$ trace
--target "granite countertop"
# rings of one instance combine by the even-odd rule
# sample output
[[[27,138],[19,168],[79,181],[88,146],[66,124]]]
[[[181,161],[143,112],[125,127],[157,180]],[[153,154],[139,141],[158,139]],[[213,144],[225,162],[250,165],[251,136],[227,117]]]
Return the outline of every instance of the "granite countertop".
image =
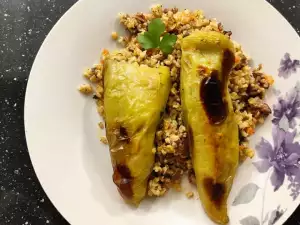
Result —
[[[0,104],[1,108],[0,117],[0,225],[39,225],[46,224],[61,225],[68,224],[57,211],[45,194],[34,172],[28,153],[25,138],[23,119],[23,111],[25,90],[30,70],[35,57],[45,37],[56,22],[77,0],[0,0]],[[300,0],[267,0],[273,5],[283,14],[300,34]],[[285,225],[300,225],[300,206],[297,210]]]

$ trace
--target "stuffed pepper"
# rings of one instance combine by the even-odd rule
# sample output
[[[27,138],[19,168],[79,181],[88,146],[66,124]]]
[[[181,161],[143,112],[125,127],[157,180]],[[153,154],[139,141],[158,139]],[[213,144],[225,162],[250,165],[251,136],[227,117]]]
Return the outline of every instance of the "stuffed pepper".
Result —
[[[146,195],[149,176],[151,173],[155,158],[155,156],[153,152],[155,133],[161,117],[164,112],[170,89],[170,70],[166,67],[151,68],[147,66],[141,66],[124,62],[118,62],[114,60],[107,60],[105,65],[104,84],[104,101],[106,129],[113,169],[113,180],[125,201],[137,206]]]
[[[183,39],[182,44],[181,75],[181,95],[184,118],[188,131],[189,146],[191,153],[193,167],[195,172],[197,189],[204,209],[210,218],[215,222],[221,224],[227,224],[229,220],[227,213],[227,199],[231,189],[238,165],[239,159],[239,147],[238,126],[235,120],[233,107],[228,89],[229,75],[235,61],[233,44],[227,36],[217,32],[206,32],[198,31]]]

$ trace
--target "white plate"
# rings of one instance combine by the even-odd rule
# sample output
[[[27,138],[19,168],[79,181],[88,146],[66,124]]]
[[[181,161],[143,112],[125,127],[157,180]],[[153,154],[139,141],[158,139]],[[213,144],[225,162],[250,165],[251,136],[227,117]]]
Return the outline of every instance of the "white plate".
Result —
[[[100,55],[101,48],[116,48],[110,37],[111,31],[120,29],[116,18],[117,12],[128,12],[147,11],[152,4],[161,2],[164,6],[194,9],[203,9],[208,17],[215,17],[224,24],[225,28],[233,32],[233,39],[241,43],[247,53],[251,55],[256,63],[263,63],[266,72],[273,75],[276,82],[274,90],[268,93],[267,100],[270,105],[277,104],[280,95],[285,96],[287,92],[295,96],[285,97],[283,103],[289,103],[279,123],[286,131],[281,130],[281,135],[287,134],[288,130],[297,132],[293,125],[291,110],[297,110],[299,98],[298,89],[293,89],[300,77],[299,61],[293,59],[300,59],[300,42],[297,34],[283,17],[264,0],[215,0],[211,1],[197,0],[161,0],[157,2],[150,0],[111,0],[107,1],[91,0],[81,0],[66,13],[53,29],[45,41],[38,54],[31,72],[26,94],[25,115],[26,137],[31,159],[38,177],[49,198],[66,219],[72,224],[120,224],[137,225],[170,224],[175,225],[212,224],[203,211],[199,201],[187,200],[183,194],[170,194],[165,198],[158,199],[153,202],[145,201],[138,210],[132,209],[123,203],[112,181],[112,170],[108,150],[98,140],[99,133],[97,124],[100,120],[92,100],[81,96],[75,88],[84,81],[81,75],[82,71],[96,62]],[[279,171],[274,172],[274,166],[287,166],[287,159],[279,160],[279,152],[272,151],[264,155],[266,159],[264,165],[273,159],[273,166],[264,173],[259,173],[253,163],[261,159],[249,160],[240,167],[228,202],[231,224],[249,224],[254,225],[271,224],[276,214],[280,216],[276,224],[282,224],[292,213],[300,202],[300,198],[291,198],[290,193],[298,194],[296,189],[300,188],[300,184],[293,182],[293,189],[288,189],[290,182],[298,178],[298,144],[293,144],[297,152],[292,156],[295,160],[293,170],[285,170],[286,175]],[[271,130],[276,128],[269,117],[265,125],[258,129],[251,142],[254,147],[264,137],[273,145]],[[284,182],[276,192],[269,178],[272,174],[284,178]],[[280,144],[286,156],[290,156],[289,149],[291,145]],[[281,66],[283,73],[279,74],[280,60],[288,53]],[[278,130],[275,137],[278,141]],[[274,162],[274,153],[277,157]],[[237,197],[242,189],[242,194]],[[262,222],[266,218],[266,223]]]

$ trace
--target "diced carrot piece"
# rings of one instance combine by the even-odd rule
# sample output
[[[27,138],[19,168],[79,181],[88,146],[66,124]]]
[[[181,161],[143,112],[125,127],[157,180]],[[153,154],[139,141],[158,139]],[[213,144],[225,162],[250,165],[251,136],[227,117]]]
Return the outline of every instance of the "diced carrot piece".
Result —
[[[109,53],[110,52],[106,49],[103,49],[102,54],[104,55],[108,55]]]
[[[254,134],[255,132],[255,131],[252,127],[248,127],[247,129],[246,127],[246,133],[250,135]]]
[[[242,59],[238,56],[235,57],[235,62],[236,64],[240,62],[241,60]]]

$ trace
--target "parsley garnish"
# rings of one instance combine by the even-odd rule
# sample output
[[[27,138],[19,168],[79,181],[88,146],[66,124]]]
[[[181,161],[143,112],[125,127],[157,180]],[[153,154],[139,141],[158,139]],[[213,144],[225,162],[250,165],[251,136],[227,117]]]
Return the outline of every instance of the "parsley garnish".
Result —
[[[161,36],[165,31],[165,26],[161,19],[157,18],[152,20],[148,26],[148,31],[138,35],[138,41],[145,50],[149,49],[158,48],[165,54],[170,54],[172,51],[177,39],[177,35],[167,33],[163,35],[162,39],[161,40]]]

